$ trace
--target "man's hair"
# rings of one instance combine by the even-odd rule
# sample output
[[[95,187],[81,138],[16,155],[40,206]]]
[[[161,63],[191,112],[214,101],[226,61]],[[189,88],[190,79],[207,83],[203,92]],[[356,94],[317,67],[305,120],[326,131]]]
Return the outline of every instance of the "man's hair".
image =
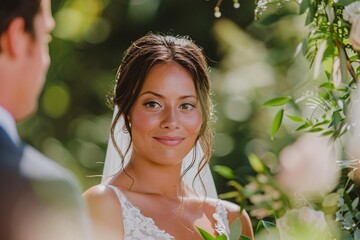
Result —
[[[0,36],[6,31],[10,23],[17,17],[22,17],[25,22],[25,31],[29,32],[33,36],[35,35],[33,25],[34,19],[40,9],[40,4],[41,0],[0,0]]]

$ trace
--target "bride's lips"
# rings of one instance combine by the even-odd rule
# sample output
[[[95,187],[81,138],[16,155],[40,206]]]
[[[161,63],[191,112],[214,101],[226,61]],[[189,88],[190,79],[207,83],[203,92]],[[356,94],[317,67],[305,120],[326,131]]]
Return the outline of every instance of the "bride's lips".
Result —
[[[154,139],[163,144],[167,146],[176,146],[180,144],[184,139],[185,138],[179,137],[162,136],[160,137],[154,137]]]

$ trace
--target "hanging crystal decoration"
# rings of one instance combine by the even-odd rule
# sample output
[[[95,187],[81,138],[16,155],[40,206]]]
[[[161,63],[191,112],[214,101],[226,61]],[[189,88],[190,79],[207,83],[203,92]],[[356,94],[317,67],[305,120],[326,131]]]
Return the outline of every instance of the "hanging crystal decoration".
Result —
[[[220,6],[222,2],[222,0],[218,0],[216,5],[214,9],[214,15],[216,18],[220,18],[222,14],[220,10]],[[237,9],[241,7],[240,6],[239,0],[233,0],[233,7]]]

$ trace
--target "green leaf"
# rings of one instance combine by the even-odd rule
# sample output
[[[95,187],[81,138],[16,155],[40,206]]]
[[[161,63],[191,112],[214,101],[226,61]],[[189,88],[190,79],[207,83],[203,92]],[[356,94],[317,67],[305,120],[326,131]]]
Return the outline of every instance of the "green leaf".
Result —
[[[337,193],[332,193],[330,194],[325,197],[324,198],[322,204],[324,207],[328,207],[337,206],[340,198],[340,195]]]
[[[281,106],[286,104],[290,101],[291,101],[292,98],[289,96],[285,96],[287,97],[280,97],[274,98],[264,103],[264,106],[269,107]]]
[[[337,4],[341,6],[345,6],[353,2],[353,0],[338,0]]]
[[[334,131],[332,130],[328,130],[330,131],[326,131],[321,134],[323,136],[328,136],[334,133]]]
[[[360,229],[357,229],[354,233],[354,239],[360,239]]]
[[[283,119],[284,109],[282,109],[278,111],[273,120],[272,127],[271,138],[274,139],[274,137],[278,131],[281,125]]]
[[[321,69],[321,65],[324,55],[327,45],[327,41],[325,40],[323,40],[319,45],[318,49],[315,55],[314,62],[314,69],[313,78],[316,79],[317,79],[320,73]]]
[[[257,23],[264,25],[270,25],[274,23],[287,16],[291,16],[296,15],[298,14],[296,10],[289,8],[283,8],[285,7],[280,8],[276,7],[276,11],[272,12],[268,11],[268,13],[264,14],[263,13],[259,19],[258,19]],[[271,8],[268,4],[269,9],[273,8],[272,7]]]
[[[345,93],[342,97],[341,95],[341,99],[346,100],[352,95],[350,94],[352,93],[349,92]]]
[[[335,88],[333,83],[331,82],[326,82],[322,84],[318,87],[322,88],[326,88],[330,90],[334,90]]]
[[[195,226],[199,232],[201,236],[204,240],[215,240],[216,238],[209,233],[199,227]],[[226,238],[224,239],[226,240]]]
[[[310,0],[302,0],[301,5],[300,3],[300,8],[299,13],[300,15],[304,13],[305,13],[305,11],[309,8],[310,4]]]
[[[237,191],[241,192],[243,188],[243,186],[239,183],[233,180],[230,180],[227,184],[232,187],[234,187]]]
[[[323,128],[312,128],[308,131],[311,132],[319,132],[323,130]]]
[[[334,45],[335,45],[334,41],[332,41],[328,39],[328,42],[326,50],[324,53],[323,61],[322,62],[323,70],[325,73],[329,81],[331,78],[333,67],[333,59],[336,54]]]
[[[264,165],[258,156],[252,153],[251,152],[248,156],[249,162],[251,166],[255,172],[260,173],[264,173],[266,169]]]
[[[308,48],[308,43],[307,39],[303,39],[301,43],[301,50],[304,56],[305,56]]]
[[[295,128],[296,133],[298,131],[300,131],[307,128],[311,126],[308,122],[306,122],[300,126],[296,129]]]
[[[250,240],[252,239],[246,236],[242,235],[241,235],[240,240]]]
[[[230,192],[219,194],[219,198],[222,199],[229,199],[238,197],[240,195],[238,191],[230,191]]]
[[[215,165],[212,169],[220,175],[227,179],[234,179],[235,177],[235,175],[232,169],[226,166],[222,165]]]
[[[290,119],[295,122],[303,122],[304,121],[303,118],[296,116],[287,114],[286,116]]]
[[[352,203],[353,210],[354,209],[356,209],[359,203],[359,197],[355,198],[355,199]]]
[[[314,6],[313,4],[309,4],[309,11],[306,19],[306,23],[304,24],[308,25],[313,22],[316,14],[317,7],[316,5]]]
[[[341,77],[342,81],[346,80],[348,75],[347,64],[347,59],[345,51],[343,48],[341,48],[339,49],[340,53],[340,65]]]
[[[343,119],[340,114],[339,111],[335,111],[332,116],[333,120],[332,121],[329,125],[329,127],[334,127],[335,131],[339,129],[340,124]]]
[[[263,229],[270,230],[270,228],[275,227],[275,224],[271,222],[263,220],[260,220],[257,225],[256,230],[256,232],[258,232]]]
[[[226,236],[226,235],[223,234],[218,236],[214,239],[219,240],[228,240]]]
[[[233,223],[230,229],[230,240],[238,240],[241,235],[242,230],[242,226],[241,222],[239,218],[236,218],[236,219]]]
[[[330,121],[329,120],[325,120],[320,122],[319,122],[314,125],[313,124],[313,128],[326,124],[330,123]]]
[[[287,15],[285,14],[269,14],[269,15],[262,17],[259,21],[259,23],[266,26],[266,25],[270,25],[278,21],[285,16]]]

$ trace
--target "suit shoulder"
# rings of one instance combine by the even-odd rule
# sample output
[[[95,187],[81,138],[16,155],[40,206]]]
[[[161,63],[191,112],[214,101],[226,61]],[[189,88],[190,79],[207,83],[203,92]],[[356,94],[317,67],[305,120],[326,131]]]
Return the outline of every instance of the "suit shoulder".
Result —
[[[71,172],[53,160],[50,159],[41,153],[37,150],[30,146],[25,146],[23,156],[21,160],[20,167],[20,171],[26,176],[31,179],[47,180],[63,180],[68,181],[73,183],[76,182],[75,177],[71,173]]]
[[[17,146],[0,126],[0,159],[1,159],[0,163],[1,169],[9,169],[18,171],[20,161],[22,157],[23,153],[23,149]]]

